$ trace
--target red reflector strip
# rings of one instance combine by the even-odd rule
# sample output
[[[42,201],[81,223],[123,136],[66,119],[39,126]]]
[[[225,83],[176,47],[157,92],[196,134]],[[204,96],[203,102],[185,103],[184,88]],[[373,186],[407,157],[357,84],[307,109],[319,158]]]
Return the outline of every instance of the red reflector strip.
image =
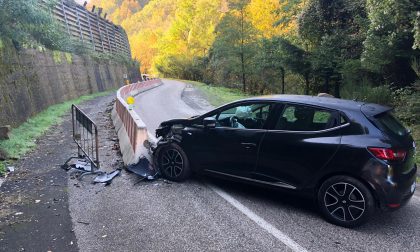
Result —
[[[388,207],[392,208],[396,208],[400,207],[400,204],[387,204]]]
[[[368,150],[377,158],[382,160],[395,161],[399,161],[404,160],[406,155],[406,151],[402,150],[395,150],[386,148],[368,147]]]

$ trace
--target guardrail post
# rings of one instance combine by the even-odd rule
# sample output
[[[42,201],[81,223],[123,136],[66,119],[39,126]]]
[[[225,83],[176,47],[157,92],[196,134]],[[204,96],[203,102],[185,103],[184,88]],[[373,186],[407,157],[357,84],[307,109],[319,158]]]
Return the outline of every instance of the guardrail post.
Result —
[[[96,13],[96,21],[99,34],[100,41],[102,49],[102,53],[103,52],[106,50],[104,49],[103,36],[101,30],[100,22],[100,18],[99,13]]]
[[[90,17],[90,13],[86,10],[87,17],[88,21],[89,32],[92,45],[93,45],[93,50],[96,50],[96,47],[95,42],[93,36],[91,22]]]
[[[75,8],[76,11],[77,25],[81,41],[82,41],[83,44],[84,42],[84,38],[81,25],[80,21],[79,10],[76,6],[76,10]]]
[[[65,7],[64,2],[65,1],[61,0],[61,8],[64,18],[67,31],[69,35],[71,35],[69,26],[67,17]]]

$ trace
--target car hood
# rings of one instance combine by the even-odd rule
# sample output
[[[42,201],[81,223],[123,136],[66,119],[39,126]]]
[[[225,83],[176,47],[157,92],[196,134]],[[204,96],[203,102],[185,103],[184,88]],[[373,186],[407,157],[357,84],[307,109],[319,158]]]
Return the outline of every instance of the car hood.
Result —
[[[190,118],[186,119],[174,119],[162,122],[160,125],[160,127],[165,127],[175,125],[179,125],[177,124],[183,125],[187,125],[191,123],[192,119],[193,118]]]
[[[174,119],[162,122],[156,131],[156,137],[164,136],[168,134],[171,130],[172,126],[177,125],[179,125],[181,129],[182,128],[186,126],[191,125],[192,122],[195,117],[191,117],[193,118],[183,119]]]

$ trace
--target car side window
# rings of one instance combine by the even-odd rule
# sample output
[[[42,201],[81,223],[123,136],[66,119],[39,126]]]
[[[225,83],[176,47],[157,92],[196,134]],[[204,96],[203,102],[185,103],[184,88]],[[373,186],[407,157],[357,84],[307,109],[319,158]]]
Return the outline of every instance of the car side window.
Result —
[[[221,111],[217,117],[217,127],[241,128],[242,129],[262,129],[267,120],[272,108],[272,104],[262,103],[258,103],[254,104],[249,104],[232,107],[225,110]]]
[[[301,131],[317,131],[332,128],[338,126],[340,122],[337,119],[336,113],[330,111],[312,107],[308,106],[298,105],[286,105],[281,114],[279,118],[275,127],[276,130]]]

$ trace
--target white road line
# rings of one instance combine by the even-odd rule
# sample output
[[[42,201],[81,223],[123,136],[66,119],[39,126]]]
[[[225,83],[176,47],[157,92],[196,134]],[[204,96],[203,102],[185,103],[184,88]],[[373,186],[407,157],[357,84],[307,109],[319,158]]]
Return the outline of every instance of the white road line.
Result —
[[[279,230],[259,216],[251,210],[245,206],[235,199],[230,195],[221,189],[211,184],[207,184],[209,188],[210,188],[216,193],[237,209],[240,211],[257,224],[262,228],[272,235],[288,247],[294,251],[306,252],[308,251],[293,240],[288,236]]]

